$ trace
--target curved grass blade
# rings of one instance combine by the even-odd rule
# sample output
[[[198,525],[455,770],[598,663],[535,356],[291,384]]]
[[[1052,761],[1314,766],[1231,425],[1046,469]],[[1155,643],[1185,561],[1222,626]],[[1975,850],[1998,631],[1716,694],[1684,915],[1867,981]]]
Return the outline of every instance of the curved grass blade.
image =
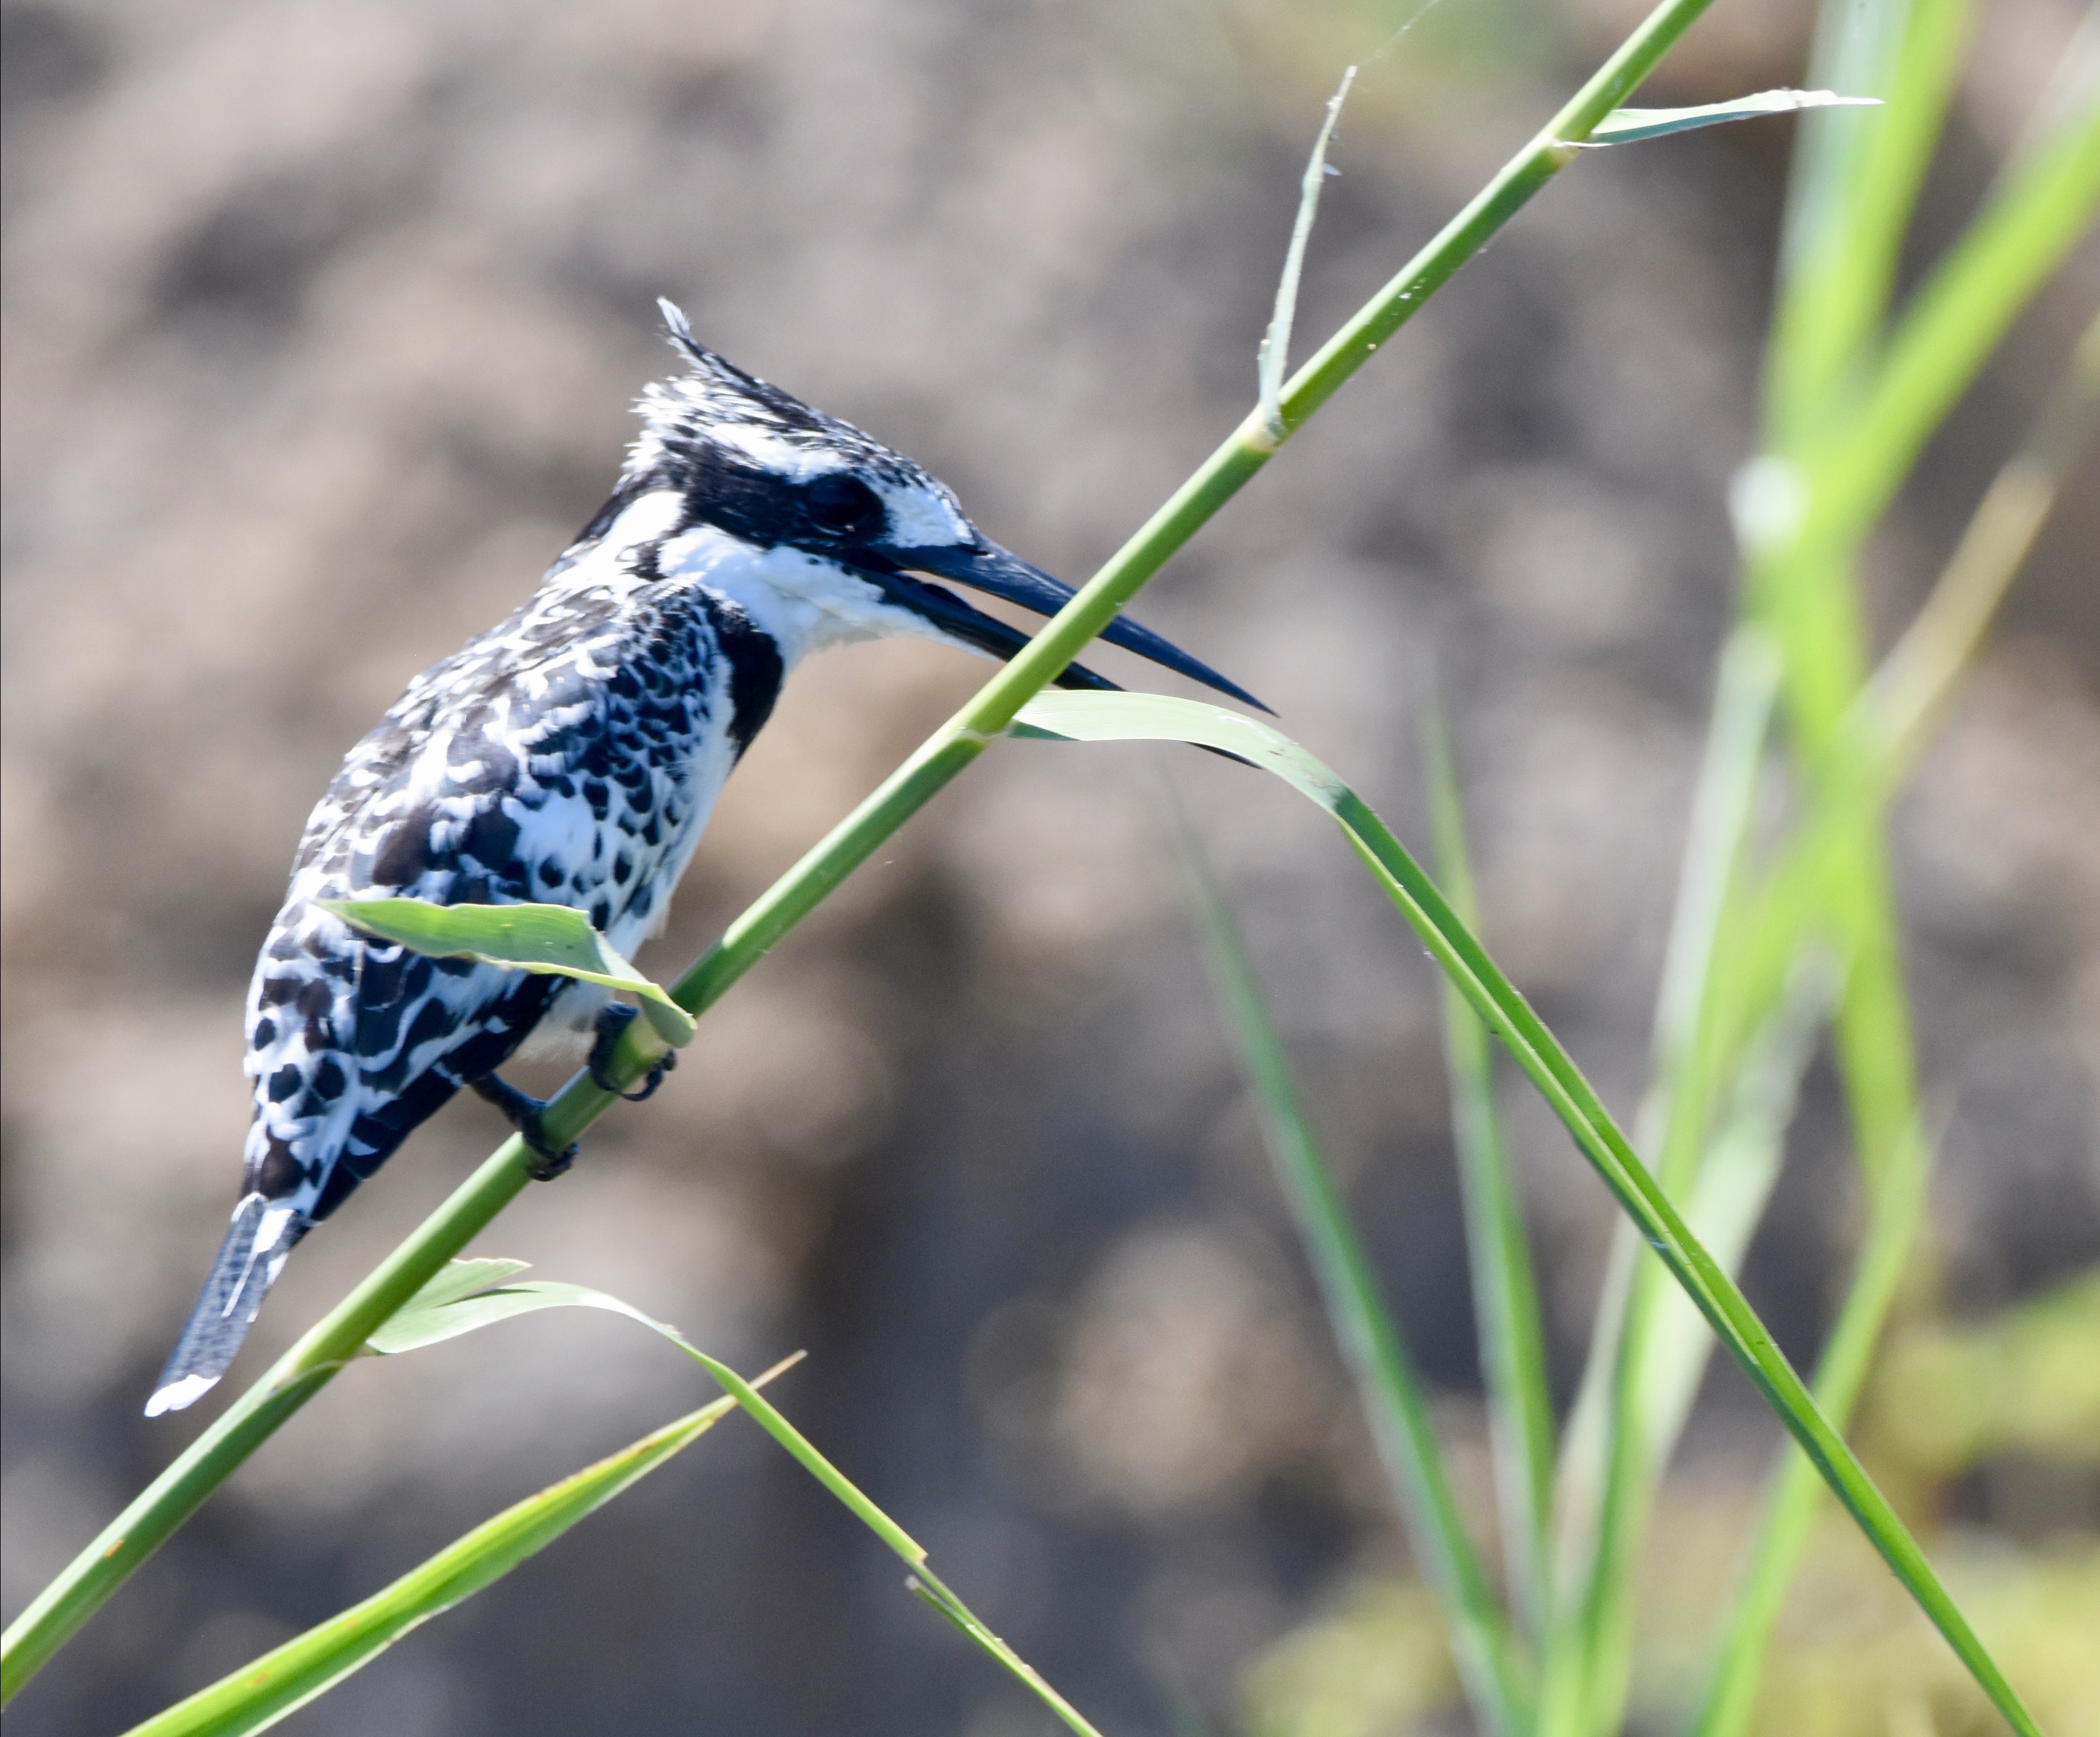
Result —
[[[395,1333],[401,1317],[373,1335],[367,1347],[382,1355],[406,1351],[548,1307],[586,1307],[620,1314],[651,1329],[700,1364],[730,1396],[726,1402],[740,1405],[828,1491],[914,1570],[907,1587],[933,1606],[1030,1690],[1080,1737],[1100,1737],[1093,1726],[1031,1666],[994,1633],[927,1567],[927,1550],[854,1485],[757,1391],[761,1382],[748,1382],[732,1369],[694,1347],[678,1330],[605,1292],[554,1281],[530,1281],[470,1291],[454,1282],[449,1295],[413,1312],[404,1330]],[[462,1262],[455,1267],[506,1265],[514,1271],[518,1263]],[[783,1369],[801,1357],[799,1353],[777,1367]]]
[[[370,1598],[263,1655],[132,1730],[127,1737],[238,1737],[269,1727],[358,1670],[411,1630],[499,1580],[703,1434],[737,1405],[726,1395],[503,1511]],[[770,1381],[797,1359],[789,1359],[757,1378],[757,1386]]]
[[[697,1029],[695,1021],[665,990],[628,962],[590,923],[586,913],[570,906],[536,903],[441,905],[412,898],[316,901],[322,907],[357,929],[433,957],[464,958],[534,973],[558,975],[634,994],[650,1025],[665,1043],[677,1047],[689,1043]]]
[[[2040,1737],[2037,1726],[1906,1528],[1812,1397],[1736,1285],[1694,1237],[1574,1064],[1463,924],[1431,880],[1378,817],[1335,775],[1294,742],[1251,719],[1194,702],[1136,694],[1042,695],[1021,711],[1014,733],[1055,740],[1180,740],[1220,748],[1269,769],[1328,811],[1448,976],[1498,1035],[1573,1136],[1582,1151],[1865,1533],[2001,1713],[2023,1737]]]
[[[1678,108],[1618,108],[1605,117],[1580,144],[1584,148],[1602,148],[1780,113],[1822,108],[1882,106],[1879,98],[1842,95],[1833,91],[1775,89],[1724,102]]]
[[[1695,1398],[1714,1342],[1683,1292],[1666,1284],[1660,1269],[1643,1260],[1634,1275],[1617,1351],[1606,1476],[1581,1590],[1554,1664],[1574,1675],[1555,1713],[1564,1722],[1544,1730],[1576,1730],[1604,1737],[1622,1730],[1634,1664],[1636,1569],[1655,1495]],[[1785,1128],[1792,1118],[1800,1083],[1833,999],[1828,971],[1811,968],[1747,1054],[1686,1199],[1685,1219],[1723,1270],[1735,1276],[1780,1174]]]
[[[1684,1211],[1687,1219],[1725,1270],[1736,1273],[1780,1177],[1786,1130],[1793,1120],[1802,1083],[1835,995],[1827,962],[1816,954],[1798,975],[1793,989],[1744,1058],[1728,1104],[1710,1141]],[[1658,1470],[1666,1463],[1683,1431],[1714,1342],[1681,1293],[1670,1292],[1659,1300],[1636,1420],[1647,1461]]]
[[[363,1347],[368,1355],[394,1355],[448,1339],[479,1324],[462,1305],[527,1269],[530,1263],[515,1259],[482,1257],[451,1259],[389,1320],[372,1334]]]
[[[1555,1429],[1542,1320],[1521,1198],[1499,1122],[1489,1033],[1458,991],[1447,981],[1445,997],[1445,1043],[1472,1290],[1489,1415],[1507,1571],[1534,1638],[1546,1633],[1551,1581],[1550,1538],[1555,1466]],[[1473,879],[1447,731],[1440,712],[1432,715],[1426,753],[1429,804],[1440,879],[1455,910],[1469,926],[1476,923]]]
[[[907,1588],[929,1604],[1037,1695],[1077,1737],[1101,1737],[1095,1727],[1003,1639],[991,1631],[926,1565],[926,1551],[840,1473],[767,1401],[732,1369],[677,1340],[793,1457],[913,1568]]]
[[[1288,1059],[1232,918],[1191,838],[1185,842],[1189,875],[1211,972],[1256,1100],[1264,1135],[1339,1342],[1353,1373],[1418,1558],[1444,1610],[1461,1677],[1484,1725],[1502,1737],[1524,1737],[1533,1725],[1529,1673],[1465,1525],[1431,1420],[1427,1394],[1389,1310],[1298,1093]]]

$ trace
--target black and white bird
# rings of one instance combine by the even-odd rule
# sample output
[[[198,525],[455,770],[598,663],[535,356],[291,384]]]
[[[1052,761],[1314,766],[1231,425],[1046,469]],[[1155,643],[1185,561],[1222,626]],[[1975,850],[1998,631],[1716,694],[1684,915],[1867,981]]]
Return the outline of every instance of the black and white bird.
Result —
[[[888,636],[923,638],[1008,658],[1026,637],[916,574],[953,580],[1048,615],[1072,592],[979,534],[947,486],[871,437],[739,369],[695,342],[682,314],[661,303],[686,373],[646,389],[638,406],[643,423],[611,499],[510,619],[422,673],[346,760],[307,824],[285,901],[258,959],[245,1008],[254,1104],[240,1195],[219,1254],[148,1406],[148,1416],[188,1406],[227,1369],[290,1250],[464,1084],[504,1107],[536,1149],[536,1103],[494,1078],[514,1055],[589,1052],[594,1073],[630,1010],[589,985],[456,959],[435,959],[361,935],[322,908],[320,901],[392,893],[444,904],[536,901],[577,906],[623,954],[660,927],[723,783],[769,715],[787,672],[812,651]],[[1252,697],[1144,627],[1118,619],[1102,637],[1249,704]],[[1076,665],[1059,679],[1067,687],[1114,686]],[[548,1175],[567,1155],[540,1151]]]

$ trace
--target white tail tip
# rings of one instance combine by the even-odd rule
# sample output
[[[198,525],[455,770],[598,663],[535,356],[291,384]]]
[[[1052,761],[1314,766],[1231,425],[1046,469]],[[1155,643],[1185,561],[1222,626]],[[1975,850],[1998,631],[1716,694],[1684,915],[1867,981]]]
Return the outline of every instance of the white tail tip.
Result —
[[[190,1373],[161,1388],[152,1395],[145,1408],[144,1415],[150,1417],[187,1408],[216,1384],[218,1377]]]

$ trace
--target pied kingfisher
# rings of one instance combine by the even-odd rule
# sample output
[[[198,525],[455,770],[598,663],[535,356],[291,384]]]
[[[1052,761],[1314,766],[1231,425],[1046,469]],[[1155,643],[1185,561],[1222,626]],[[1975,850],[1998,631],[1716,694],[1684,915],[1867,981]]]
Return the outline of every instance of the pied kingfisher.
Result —
[[[1048,615],[1072,591],[980,535],[948,487],[861,431],[739,370],[696,342],[681,311],[660,303],[686,373],[647,388],[637,405],[643,424],[610,500],[510,619],[422,673],[346,760],[307,823],[285,901],[258,959],[246,1003],[247,1071],[255,1083],[241,1193],[218,1255],[148,1408],[148,1416],[188,1406],[227,1369],[293,1245],[380,1166],[411,1131],[467,1084],[508,1112],[550,1175],[567,1162],[538,1137],[537,1104],[493,1075],[514,1054],[588,1054],[594,1076],[631,1010],[589,985],[456,959],[430,959],[355,932],[318,902],[378,893],[450,903],[558,902],[581,909],[622,954],[659,928],[724,782],[770,712],[787,672],[810,651],[882,637],[916,637],[1008,658],[1026,637],[913,572],[952,580]],[[1148,629],[1119,618],[1102,637],[1250,704],[1253,698]],[[1076,664],[1058,679],[1066,687],[1114,686]]]

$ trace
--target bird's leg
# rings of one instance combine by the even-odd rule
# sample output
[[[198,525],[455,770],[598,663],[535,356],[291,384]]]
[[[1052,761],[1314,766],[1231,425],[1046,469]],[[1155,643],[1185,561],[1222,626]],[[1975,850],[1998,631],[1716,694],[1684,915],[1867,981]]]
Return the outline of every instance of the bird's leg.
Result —
[[[619,1092],[618,1085],[610,1075],[612,1053],[622,1034],[638,1016],[640,1010],[625,1003],[607,1003],[598,1015],[595,1024],[595,1040],[586,1064],[589,1077],[602,1091]],[[653,1096],[677,1062],[676,1051],[667,1051],[651,1067],[639,1091],[619,1093],[627,1101],[641,1102]]]
[[[541,1120],[546,1101],[534,1098],[491,1074],[466,1082],[483,1099],[496,1107],[507,1117],[534,1157],[527,1169],[534,1180],[549,1181],[565,1173],[574,1162],[580,1147],[573,1143],[562,1151],[553,1148],[547,1141]]]

